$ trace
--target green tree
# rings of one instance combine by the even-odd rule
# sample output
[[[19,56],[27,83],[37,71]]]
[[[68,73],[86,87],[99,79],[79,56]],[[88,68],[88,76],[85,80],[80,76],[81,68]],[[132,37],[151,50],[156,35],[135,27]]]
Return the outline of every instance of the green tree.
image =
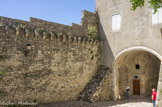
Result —
[[[150,8],[154,9],[154,13],[156,13],[158,9],[162,7],[162,0],[148,0],[149,5],[150,3],[149,8]],[[131,11],[132,10],[136,10],[137,7],[143,7],[145,3],[145,0],[130,0],[130,1],[132,5]]]

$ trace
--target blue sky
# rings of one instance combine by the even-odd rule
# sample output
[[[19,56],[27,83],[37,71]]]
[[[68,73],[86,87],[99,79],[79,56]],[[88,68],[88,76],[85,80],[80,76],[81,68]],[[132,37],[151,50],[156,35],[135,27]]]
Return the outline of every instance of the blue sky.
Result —
[[[94,12],[94,0],[0,0],[0,16],[8,17],[16,19],[26,20],[29,21],[29,17],[33,17],[45,20],[63,24],[68,25],[69,25],[72,23],[76,23],[80,24],[81,18],[81,11],[83,10],[87,10],[91,12]]]

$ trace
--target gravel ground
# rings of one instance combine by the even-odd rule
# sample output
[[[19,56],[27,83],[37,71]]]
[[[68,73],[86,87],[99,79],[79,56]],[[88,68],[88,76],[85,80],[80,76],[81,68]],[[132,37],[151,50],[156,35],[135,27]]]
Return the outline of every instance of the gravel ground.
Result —
[[[34,107],[152,107],[152,104],[150,99],[149,98],[141,97],[137,97],[137,96],[132,98],[128,101],[124,100],[118,101],[114,102],[116,101],[110,101],[98,102],[92,103],[81,101],[71,101],[63,102],[48,104],[33,106]]]

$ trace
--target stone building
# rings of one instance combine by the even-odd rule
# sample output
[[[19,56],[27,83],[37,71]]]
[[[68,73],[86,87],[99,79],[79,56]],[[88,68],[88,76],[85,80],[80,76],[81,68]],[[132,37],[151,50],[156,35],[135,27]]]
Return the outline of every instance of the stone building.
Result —
[[[152,13],[152,9],[148,8],[148,4],[146,1],[145,7],[139,8],[135,11],[130,11],[131,5],[129,0],[95,0],[95,10],[98,14],[99,22],[99,36],[101,37],[103,44],[102,51],[103,49],[102,58],[102,64],[108,66],[112,70],[113,76],[112,80],[113,86],[112,85],[113,93],[113,100],[117,100],[119,96],[123,97],[126,86],[130,86],[131,91],[130,94],[133,95],[151,96],[151,89],[156,87],[158,93],[157,104],[162,105],[162,102],[159,101],[162,97],[162,67],[161,63],[162,57],[162,30],[160,30],[162,27],[162,9],[159,9],[157,13],[153,15]]]

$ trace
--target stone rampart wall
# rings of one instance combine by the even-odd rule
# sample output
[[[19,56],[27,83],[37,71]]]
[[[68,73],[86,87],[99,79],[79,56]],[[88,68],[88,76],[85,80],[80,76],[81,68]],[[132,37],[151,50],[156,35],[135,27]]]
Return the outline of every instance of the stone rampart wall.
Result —
[[[58,35],[51,31],[51,32],[46,29],[40,29],[29,22],[14,20],[7,18],[0,17],[0,22],[2,22],[0,26],[0,70],[3,76],[1,77],[0,84],[0,102],[5,101],[12,101],[16,102],[21,101],[26,101],[33,102],[33,101],[46,103],[64,101],[77,99],[79,93],[83,90],[85,86],[91,79],[95,74],[97,70],[99,64],[99,60],[100,54],[98,50],[101,44],[96,40],[89,40],[89,41],[85,38],[80,36]]]
[[[88,35],[88,29],[93,26],[94,27],[96,27],[96,30],[98,26],[97,21],[97,15],[96,13],[92,13],[84,10],[82,13],[81,24],[79,25],[74,23],[73,22],[70,26],[56,23],[43,20],[35,18],[30,17],[30,21],[25,21],[14,19],[4,17],[0,17],[0,23],[5,24],[11,24],[16,26],[21,25],[27,28],[38,29],[44,29],[49,32],[54,31],[60,34],[64,34],[73,36],[74,38],[74,36],[83,37],[87,37]]]

